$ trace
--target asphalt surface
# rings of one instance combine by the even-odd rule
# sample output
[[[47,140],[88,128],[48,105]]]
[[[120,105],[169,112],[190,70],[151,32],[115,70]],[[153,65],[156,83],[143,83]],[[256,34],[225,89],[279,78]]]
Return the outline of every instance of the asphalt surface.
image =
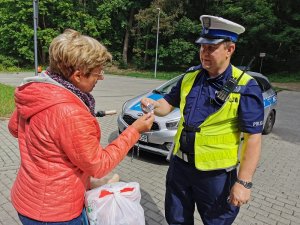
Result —
[[[300,116],[299,112],[300,106],[300,92],[292,91],[281,91],[278,95],[279,102],[276,122],[272,133],[263,137],[262,156],[253,181],[254,185],[252,193],[252,199],[249,204],[242,206],[234,225],[262,224],[279,225],[283,224],[292,225],[300,225],[300,146]],[[142,196],[141,203],[145,212],[146,221],[148,225],[166,224],[164,217],[164,207],[165,177],[168,165],[164,158],[141,151],[138,159],[136,153],[131,161],[131,152],[113,172],[120,174],[121,180],[126,182],[135,181],[140,183]],[[0,119],[0,225],[13,225],[20,224],[16,212],[10,202],[10,189],[16,176],[20,160],[17,140],[10,135],[7,129],[8,119]],[[106,75],[105,80],[100,82],[93,91],[96,101],[96,108],[100,110],[116,109],[119,113],[125,100],[152,89],[165,81]],[[101,144],[104,146],[117,137],[117,115],[104,117],[99,119],[102,132]],[[32,73],[23,73],[0,74],[0,83],[16,86],[20,84],[23,77],[32,76]],[[197,212],[195,212],[195,225],[202,225]]]

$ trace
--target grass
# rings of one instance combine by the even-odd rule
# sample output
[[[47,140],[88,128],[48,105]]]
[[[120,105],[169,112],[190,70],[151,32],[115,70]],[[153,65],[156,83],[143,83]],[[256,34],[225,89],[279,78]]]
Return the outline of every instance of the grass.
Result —
[[[10,116],[13,111],[15,106],[14,99],[14,92],[15,88],[13,87],[1,84],[0,85],[0,117],[6,117]]]
[[[108,67],[105,71],[106,73],[111,74],[127,76],[133,77],[150,78],[154,78],[154,71],[137,70],[129,69],[119,69],[115,67]],[[287,72],[280,72],[282,73],[267,74],[263,74],[269,78],[270,82],[285,83],[296,82],[300,82],[300,72],[289,73]],[[184,68],[182,71],[173,72],[157,71],[156,78],[157,79],[167,80],[185,72]]]
[[[268,75],[267,76],[271,82],[284,83],[296,82],[300,82],[300,72],[290,73],[286,72],[282,72],[280,73],[276,73]]]
[[[145,70],[127,69],[120,69],[116,67],[112,66],[111,67],[107,67],[105,70],[106,73],[114,75],[118,75],[134,77],[145,78],[155,78],[154,75],[154,71]],[[156,78],[157,79],[168,80],[184,72],[185,71],[173,72],[157,71]]]

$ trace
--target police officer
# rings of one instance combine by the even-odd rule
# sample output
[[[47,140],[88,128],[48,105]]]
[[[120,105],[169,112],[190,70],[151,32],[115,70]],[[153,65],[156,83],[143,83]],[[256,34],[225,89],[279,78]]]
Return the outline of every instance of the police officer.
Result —
[[[254,79],[231,64],[230,60],[235,50],[235,44],[239,35],[245,31],[244,27],[238,24],[220,17],[202,15],[200,19],[203,28],[200,38],[196,41],[200,46],[200,57],[201,65],[190,68],[171,91],[161,99],[157,101],[147,98],[141,100],[142,109],[146,110],[147,106],[153,105],[155,115],[164,116],[171,112],[176,107],[180,108],[181,117],[175,139],[175,147],[166,178],[165,212],[166,220],[170,224],[194,225],[195,204],[204,224],[211,225],[232,224],[238,213],[239,207],[248,202],[250,198],[253,176],[259,160],[261,148],[261,134],[263,126],[264,110],[262,94],[258,85]],[[241,144],[241,135],[244,139]]]

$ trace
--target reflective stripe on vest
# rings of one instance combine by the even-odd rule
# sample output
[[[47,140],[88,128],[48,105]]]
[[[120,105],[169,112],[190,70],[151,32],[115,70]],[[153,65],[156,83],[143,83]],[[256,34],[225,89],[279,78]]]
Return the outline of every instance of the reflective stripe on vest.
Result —
[[[229,168],[238,164],[238,152],[240,141],[240,132],[238,128],[238,108],[240,100],[240,93],[231,93],[228,99],[218,111],[208,116],[200,126],[200,132],[195,132],[195,143],[194,147],[195,159],[195,165],[197,169],[205,171]],[[184,118],[183,113],[186,102],[186,98],[190,91],[194,83],[196,77],[202,70],[197,70],[185,75],[182,81],[180,93],[180,113],[181,117],[176,135],[175,136],[175,146],[173,154],[176,154],[180,146],[180,138],[183,127]],[[246,85],[252,77],[245,73],[237,85],[241,86]],[[242,71],[233,66],[232,67],[232,76],[236,79],[241,75]]]

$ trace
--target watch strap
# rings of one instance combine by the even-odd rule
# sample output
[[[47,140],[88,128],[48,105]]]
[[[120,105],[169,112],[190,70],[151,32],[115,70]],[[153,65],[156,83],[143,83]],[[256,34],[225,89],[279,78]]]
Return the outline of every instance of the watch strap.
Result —
[[[245,188],[250,189],[252,188],[253,184],[252,182],[247,182],[237,178],[236,182],[244,186]]]

